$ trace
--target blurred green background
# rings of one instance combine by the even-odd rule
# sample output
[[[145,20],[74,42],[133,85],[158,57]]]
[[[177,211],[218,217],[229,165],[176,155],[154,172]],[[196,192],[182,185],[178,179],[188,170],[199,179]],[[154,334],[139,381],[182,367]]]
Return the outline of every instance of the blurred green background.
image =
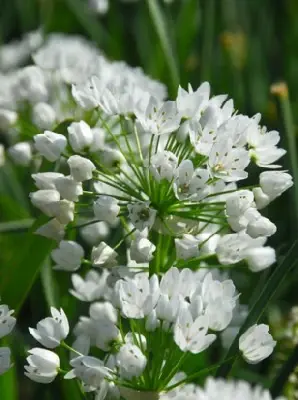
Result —
[[[147,74],[168,84],[170,97],[174,98],[179,83],[185,87],[189,81],[195,88],[206,79],[211,83],[213,94],[227,93],[234,99],[236,109],[251,116],[258,112],[262,112],[262,123],[281,132],[282,146],[290,150],[283,160],[283,164],[296,178],[297,172],[296,123],[298,106],[298,0],[174,0],[172,4],[166,4],[162,1],[149,0],[127,3],[116,0],[110,0],[110,11],[104,16],[97,16],[88,9],[86,0],[0,0],[0,45],[19,38],[26,32],[42,27],[46,33],[59,32],[82,35],[96,43],[111,60],[123,60],[134,66],[141,66]],[[74,400],[80,399],[81,395],[74,384],[70,390],[59,378],[50,386],[37,385],[23,377],[23,365],[26,350],[36,344],[29,336],[27,327],[34,325],[47,314],[48,305],[64,306],[70,318],[82,310],[75,309],[79,304],[67,294],[70,278],[65,272],[53,273],[47,261],[47,256],[53,244],[45,239],[36,237],[26,230],[26,220],[37,214],[29,203],[27,195],[33,188],[29,171],[7,165],[0,172],[0,291],[3,301],[18,310],[18,327],[10,340],[17,368],[0,378],[0,400],[52,399],[56,397]],[[298,209],[297,190],[293,189],[275,201],[266,211],[279,230],[270,242],[281,257],[297,237]],[[277,304],[285,315],[293,305],[298,304],[298,273],[294,270],[276,297]],[[249,281],[243,275],[235,277],[245,302],[250,300],[252,290],[260,279],[266,281],[268,275],[266,271]],[[262,369],[254,368],[253,373],[261,373],[264,384],[272,367],[265,363]],[[160,9],[162,31],[156,29],[154,14],[156,3]],[[24,229],[7,231],[10,221],[23,221]],[[245,375],[246,379],[255,380],[255,375]],[[285,83],[271,88],[277,82]]]

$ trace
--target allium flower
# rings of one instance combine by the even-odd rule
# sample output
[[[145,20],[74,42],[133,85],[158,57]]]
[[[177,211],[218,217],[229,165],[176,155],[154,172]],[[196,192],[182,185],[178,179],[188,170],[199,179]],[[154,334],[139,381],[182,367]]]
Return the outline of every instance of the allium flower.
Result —
[[[264,324],[258,325],[255,324],[247,330],[244,334],[240,336],[239,341],[239,348],[242,353],[244,358],[248,363],[255,364],[260,362],[266,358],[272,353],[276,343],[273,339],[269,332],[269,326]]]
[[[77,155],[74,155],[69,158],[67,162],[70,168],[70,173],[74,180],[78,182],[82,182],[86,180],[90,180],[92,178],[92,174],[93,172],[96,168],[94,164],[88,159]]]
[[[80,268],[81,263],[84,256],[84,251],[82,247],[77,243],[73,241],[61,241],[58,248],[53,250],[51,253],[51,256],[55,263],[54,269],[59,269],[69,271],[75,271]]]
[[[8,306],[6,305],[0,305],[0,338],[1,338],[9,334],[13,329],[16,323],[16,319],[11,315],[14,313],[14,310],[9,310]]]
[[[69,331],[69,326],[67,318],[63,310],[61,308],[59,313],[59,311],[53,307],[51,307],[51,311],[52,317],[49,317],[42,320],[37,324],[37,329],[29,328],[29,331],[32,336],[44,346],[51,349],[59,346],[61,341],[65,339],[68,335]]]
[[[39,383],[50,383],[54,380],[58,373],[58,369],[60,368],[60,360],[58,356],[54,352],[47,350],[39,348],[34,348],[29,351],[30,356],[27,357],[27,361],[29,365],[25,365],[25,375],[32,380]]]
[[[174,329],[174,339],[179,348],[183,351],[189,351],[194,354],[199,353],[209,347],[216,338],[216,335],[212,334],[207,334],[209,322],[208,317],[204,316],[199,316],[194,320],[189,310],[185,309],[180,309],[178,317]]]
[[[145,356],[138,347],[130,343],[126,343],[121,347],[119,352],[116,356],[116,362],[119,369],[119,373],[120,377],[126,379],[130,380],[134,377],[137,377],[141,375],[145,368],[147,363],[147,360]]]
[[[35,147],[42,156],[43,156],[48,160],[53,162],[57,160],[65,150],[67,143],[67,139],[62,134],[58,134],[50,131],[46,131],[42,134],[34,135]]]
[[[110,376],[108,370],[104,365],[102,361],[94,357],[88,356],[80,356],[73,359],[70,363],[73,368],[73,370],[66,374],[64,378],[69,379],[76,377],[82,380],[88,387],[90,392],[92,389],[93,391],[99,389],[103,382],[105,378]]]
[[[94,203],[93,206],[94,216],[100,220],[105,221],[111,224],[115,223],[116,220],[120,210],[120,207],[117,200],[111,196],[100,195]]]

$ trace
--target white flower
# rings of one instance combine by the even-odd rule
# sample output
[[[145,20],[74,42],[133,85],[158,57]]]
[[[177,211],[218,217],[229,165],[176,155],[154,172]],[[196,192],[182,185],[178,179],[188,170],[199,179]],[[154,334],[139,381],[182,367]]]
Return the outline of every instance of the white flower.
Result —
[[[274,264],[276,260],[276,256],[275,251],[273,248],[269,247],[261,247],[257,248],[250,248],[245,250],[244,253],[245,260],[247,261],[249,269],[253,272],[258,272],[267,268]]]
[[[97,247],[93,247],[92,249],[91,256],[91,261],[93,266],[98,267],[103,267],[110,268],[116,265],[117,263],[117,259],[116,261],[117,256],[118,256],[116,251],[114,250],[104,242],[101,242]]]
[[[259,385],[251,386],[248,382],[244,381],[237,381],[220,379],[216,379],[212,377],[208,377],[206,381],[203,389],[198,387],[194,390],[195,394],[193,399],[190,395],[184,398],[195,400],[215,400],[219,399],[226,400],[272,400],[271,394],[268,389],[264,389]],[[283,397],[279,397],[275,400],[287,400]]]
[[[16,319],[12,316],[14,310],[9,310],[8,306],[6,305],[0,305],[0,339],[5,336],[9,334],[13,329],[16,323]]]
[[[70,372],[65,375],[64,379],[71,379],[76,377],[83,381],[88,387],[88,391],[99,389],[105,378],[110,376],[108,370],[104,365],[103,361],[100,360],[94,357],[88,356],[80,356],[71,360],[70,364],[74,368]]]
[[[252,192],[248,190],[239,190],[232,194],[228,195],[227,199],[226,200],[226,212],[228,216],[233,216],[238,217],[242,215],[245,211],[253,206],[254,202],[254,196]]]
[[[92,129],[93,137],[93,141],[90,147],[90,152],[97,152],[101,150],[104,150],[105,137],[106,133],[105,130],[99,127],[96,127]]]
[[[29,165],[32,159],[32,155],[31,144],[28,142],[19,142],[13,146],[9,147],[8,152],[14,163],[18,165],[25,166],[25,167]]]
[[[201,241],[192,235],[188,234],[184,234],[182,238],[180,239],[176,238],[175,241],[176,255],[177,259],[181,259],[186,260],[190,258],[198,257],[199,255],[199,242]]]
[[[234,148],[231,138],[225,137],[219,140],[212,146],[208,162],[209,166],[211,172],[214,177],[220,178],[227,182],[232,182],[240,180],[247,178],[248,174],[244,169],[248,166],[249,162],[249,156],[247,151],[243,148]]]
[[[205,316],[199,316],[194,321],[191,314],[187,308],[181,308],[179,312],[178,318],[175,324],[174,329],[174,338],[175,342],[178,346],[183,352],[189,351],[194,354],[198,354],[208,348],[213,342],[216,338],[216,335],[212,334],[207,334],[208,330],[208,318]]]
[[[88,159],[80,156],[78,155],[74,155],[69,158],[67,162],[70,168],[70,171],[71,175],[75,181],[80,182],[91,179],[93,175],[93,172],[96,168],[94,164]]]
[[[61,270],[71,271],[75,271],[80,268],[81,263],[84,256],[84,251],[82,247],[77,243],[73,241],[61,241],[58,248],[53,250],[51,253],[51,256],[55,263],[54,269]]]
[[[185,118],[192,118],[200,114],[202,110],[207,104],[210,94],[210,84],[207,82],[203,82],[198,89],[194,92],[190,84],[188,86],[188,92],[179,86],[176,101],[177,107],[179,114]]]
[[[108,12],[109,8],[109,0],[89,0],[89,5],[91,9],[100,14],[105,14]]]
[[[18,116],[18,115],[15,111],[9,110],[2,108],[0,108],[0,129],[3,131],[7,131],[10,127],[16,123]]]
[[[201,286],[191,297],[191,310],[194,315],[200,314],[204,308],[204,315],[208,316],[209,327],[216,331],[223,331],[230,323],[233,316],[233,311],[236,305],[236,301],[238,297],[236,294],[236,289],[232,281],[233,280],[226,280],[222,282],[213,279],[211,273],[208,273],[205,277]]]
[[[90,270],[86,275],[84,280],[80,275],[76,274],[72,274],[71,278],[74,289],[70,289],[70,293],[81,301],[85,301],[90,302],[103,298],[106,292],[107,288],[106,280],[107,276],[106,274],[99,275],[96,271]]]
[[[133,279],[119,280],[115,286],[115,292],[120,300],[120,308],[123,315],[127,318],[133,318],[137,319],[144,318],[144,316],[149,315],[155,306],[159,297],[159,285],[157,276],[153,275],[149,280],[145,274],[140,274]]]
[[[48,160],[52,162],[58,160],[65,149],[67,144],[67,139],[62,134],[58,134],[50,131],[46,131],[42,134],[38,134],[33,137],[37,151]]]
[[[46,86],[45,74],[38,66],[30,65],[19,70],[16,81],[14,86],[14,90],[16,94],[20,100],[27,100],[31,103],[34,103],[47,100],[48,94],[48,90]]]
[[[37,325],[37,329],[29,328],[29,331],[32,336],[44,346],[51,349],[56,347],[60,345],[60,342],[66,338],[69,332],[69,326],[67,318],[63,310],[60,308],[60,312],[55,308],[51,306],[51,311],[52,317],[48,317],[40,321]]]
[[[99,219],[100,220],[105,221],[111,224],[115,223],[120,210],[120,207],[117,200],[111,196],[104,195],[100,195],[97,199],[93,204],[93,209],[95,217]]]
[[[71,123],[67,129],[69,134],[68,137],[70,144],[74,151],[79,152],[85,151],[88,147],[89,148],[93,141],[93,135],[92,131],[90,127],[86,122],[82,121],[78,122],[75,122]]]
[[[245,257],[244,252],[246,250],[249,248],[260,247],[264,244],[264,238],[262,237],[254,239],[249,236],[248,234],[243,231],[233,234],[227,234],[219,238],[218,244],[216,248],[216,253],[220,263],[224,265],[234,264],[240,261]]]
[[[154,135],[168,134],[177,130],[179,127],[181,117],[178,113],[177,107],[175,102],[171,101],[167,101],[163,103],[159,101],[155,98],[151,96],[147,107],[145,113],[137,111],[135,111],[137,118],[138,123],[139,123],[145,132],[148,132]]]
[[[178,159],[175,154],[169,151],[159,151],[152,156],[149,164],[150,170],[154,177],[158,182],[163,179],[171,181],[175,173],[178,163]]]
[[[139,231],[143,231],[146,228],[151,229],[155,221],[156,216],[157,212],[156,210],[149,207],[150,202],[135,202],[137,203],[129,204],[127,206],[128,210],[130,219],[132,223]]]
[[[70,176],[61,176],[63,177],[58,177],[55,181],[55,185],[61,196],[62,197],[67,200],[77,202],[79,198],[79,196],[83,194],[82,182],[77,182]]]
[[[50,104],[41,102],[34,105],[32,111],[32,120],[35,125],[40,129],[43,130],[50,129],[54,126],[56,119],[56,113],[52,106]]]
[[[73,202],[66,200],[58,200],[60,201],[55,201],[51,203],[48,207],[52,215],[53,216],[62,224],[67,224],[72,221],[74,220],[74,215],[75,205]]]
[[[7,347],[0,347],[0,375],[4,374],[4,373],[10,369],[11,365],[10,356],[11,356],[11,352],[9,348]]]
[[[30,198],[33,205],[38,208],[45,214],[48,216],[53,217],[54,215],[51,208],[51,204],[60,200],[60,195],[58,191],[54,189],[46,189],[44,190],[39,190],[35,192],[30,193]]]
[[[256,123],[252,125],[248,131],[247,143],[248,143],[251,149],[249,151],[251,159],[256,162],[257,165],[261,167],[274,168],[280,167],[277,165],[271,165],[276,161],[283,156],[286,152],[285,150],[277,147],[277,145],[280,139],[279,133],[276,131],[267,131],[266,127],[261,127]]]
[[[34,180],[36,185],[38,189],[56,189],[55,182],[56,178],[61,177],[63,177],[63,174],[55,172],[41,172],[43,173],[39,173],[33,174],[31,175]]]
[[[52,239],[59,241],[62,240],[65,234],[64,225],[59,222],[56,218],[54,218],[50,220],[50,221],[43,225],[38,228],[34,233],[43,236],[47,238]]]
[[[264,217],[255,209],[251,208],[245,214],[245,216],[248,220],[249,221],[247,226],[246,231],[252,238],[256,238],[262,236],[268,237],[276,233],[277,228],[276,227],[268,218]]]
[[[264,324],[257,325],[256,324],[251,327],[243,334],[239,337],[239,348],[244,358],[248,363],[255,364],[260,362],[271,355],[276,344],[269,332],[269,326]]]
[[[264,193],[262,189],[259,187],[255,187],[257,188],[253,188],[254,199],[256,204],[257,209],[262,209],[266,207],[270,202],[270,199],[268,195]]]
[[[265,171],[260,174],[260,186],[263,192],[268,196],[270,201],[272,201],[279,196],[293,185],[293,180],[291,175],[285,172],[281,171]]]
[[[132,378],[140,376],[143,372],[146,367],[147,363],[146,357],[139,348],[135,344],[127,343],[120,347],[119,353],[116,356],[116,361],[119,368],[119,376],[124,379],[131,380]]]
[[[195,171],[192,161],[188,160],[183,160],[179,166],[176,172],[176,178],[173,186],[176,197],[181,200],[189,199],[195,201],[201,200],[209,194],[209,188],[207,184],[209,177],[209,172],[205,169],[198,168]]]
[[[58,369],[60,368],[60,360],[57,354],[51,351],[39,348],[34,348],[29,351],[30,356],[27,357],[27,361],[29,365],[25,365],[25,375],[32,380],[39,383],[50,383],[54,380],[58,373]]]
[[[156,246],[152,243],[151,244],[150,240],[143,236],[140,232],[136,232],[135,234],[135,238],[132,240],[130,250],[130,258],[138,263],[144,263],[148,262],[153,258],[153,254],[156,250]]]

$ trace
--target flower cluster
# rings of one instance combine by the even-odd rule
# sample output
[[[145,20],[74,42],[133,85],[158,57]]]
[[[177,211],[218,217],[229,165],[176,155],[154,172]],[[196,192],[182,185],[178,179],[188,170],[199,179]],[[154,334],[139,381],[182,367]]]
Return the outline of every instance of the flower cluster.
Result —
[[[264,208],[293,185],[292,178],[288,172],[280,170],[279,160],[286,152],[278,146],[280,133],[268,130],[260,124],[260,115],[249,117],[236,112],[233,102],[224,95],[212,96],[209,83],[205,82],[195,91],[190,84],[187,90],[179,87],[175,100],[166,100],[167,93],[164,85],[146,76],[140,68],[132,68],[122,62],[110,62],[91,44],[81,38],[52,34],[33,55],[34,64],[5,75],[5,98],[0,98],[0,129],[6,132],[11,143],[7,153],[15,163],[31,167],[36,190],[30,193],[31,204],[49,219],[37,228],[36,233],[57,241],[56,247],[51,253],[54,270],[70,271],[73,287],[69,292],[78,300],[89,304],[89,316],[81,315],[71,332],[64,310],[51,309],[52,316],[40,321],[35,329],[30,328],[31,335],[47,349],[33,348],[29,353],[26,375],[37,382],[51,383],[60,372],[67,379],[79,379],[85,392],[95,392],[97,399],[112,398],[134,398],[133,393],[142,393],[143,398],[176,395],[170,392],[192,378],[180,376],[191,356],[208,351],[220,335],[224,344],[231,343],[248,311],[239,302],[239,294],[228,274],[232,268],[245,268],[247,273],[262,271],[275,263],[275,250],[265,243],[276,231],[276,225],[261,213]],[[214,399],[221,395],[231,398],[270,398],[268,393],[244,384],[209,380],[204,389],[184,385],[178,398]],[[266,324],[251,326],[239,339],[239,349],[245,361],[254,364],[270,356],[275,344]],[[70,366],[60,365],[60,357],[52,350],[61,345],[70,351]],[[258,183],[252,184],[251,166],[259,172]],[[64,342],[71,333],[75,339],[72,346]],[[24,119],[29,125],[24,130]]]

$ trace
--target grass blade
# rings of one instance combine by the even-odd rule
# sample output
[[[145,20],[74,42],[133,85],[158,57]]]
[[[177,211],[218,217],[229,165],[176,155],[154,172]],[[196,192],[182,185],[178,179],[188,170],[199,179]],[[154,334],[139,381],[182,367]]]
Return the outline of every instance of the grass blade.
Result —
[[[298,240],[292,246],[285,257],[283,259],[277,266],[266,283],[263,290],[251,309],[245,321],[239,331],[224,359],[222,365],[218,369],[215,376],[227,377],[233,365],[234,361],[226,362],[227,359],[231,359],[238,356],[239,351],[238,344],[239,338],[249,327],[258,322],[273,296],[282,283],[297,259],[298,253]]]
[[[176,59],[174,56],[173,49],[170,42],[169,35],[167,29],[165,19],[162,10],[160,6],[156,0],[147,0],[147,3],[149,10],[150,15],[157,34],[160,41],[161,46],[165,56],[165,60],[168,67],[169,73],[171,77],[171,93],[172,95],[176,94],[180,80],[179,77],[179,71]]]
[[[281,394],[285,385],[288,381],[289,377],[296,367],[298,363],[298,345],[297,345],[288,359],[283,365],[279,373],[275,378],[272,385],[270,390],[273,398],[275,398]]]

